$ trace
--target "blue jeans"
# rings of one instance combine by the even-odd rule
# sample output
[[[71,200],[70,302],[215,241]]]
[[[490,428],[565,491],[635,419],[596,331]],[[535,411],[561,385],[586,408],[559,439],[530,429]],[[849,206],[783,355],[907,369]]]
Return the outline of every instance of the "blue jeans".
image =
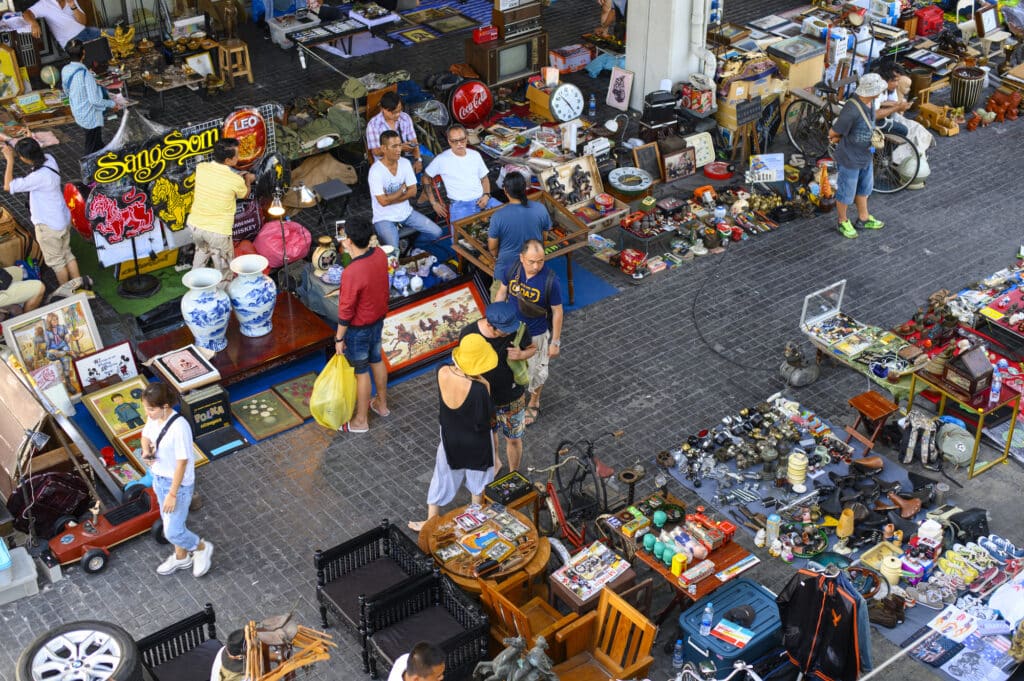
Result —
[[[399,224],[416,229],[418,233],[415,241],[415,245],[422,248],[427,244],[440,238],[443,233],[441,228],[419,212],[413,210],[407,218]],[[394,247],[397,253],[399,246],[399,225],[389,221],[374,222],[374,228],[382,245],[389,245]]]
[[[474,215],[482,210],[493,208],[502,205],[500,201],[490,197],[488,202],[484,209],[478,208],[476,200],[470,201],[451,201],[449,207],[449,218],[452,223],[470,216]]]
[[[907,137],[909,131],[907,126],[900,122],[896,121],[891,118],[884,118],[877,127],[887,133],[891,133],[900,134]]]
[[[194,485],[180,485],[177,492],[175,509],[170,515],[161,511],[164,536],[173,545],[192,552],[198,549],[200,537],[186,527],[186,521],[192,496],[194,491]],[[162,508],[163,503],[170,491],[172,480],[166,477],[153,475],[153,489]]]
[[[93,27],[85,27],[74,38],[83,42],[86,42],[100,38],[102,34],[99,28]]]
[[[873,190],[873,165],[869,164],[866,168],[858,169],[839,166],[837,180],[836,200],[840,203],[847,205],[853,204],[856,196],[870,196]]]
[[[370,326],[359,328],[348,328],[344,336],[345,344],[344,356],[352,366],[356,375],[370,372],[370,365],[382,362],[381,343],[383,324],[382,320]]]

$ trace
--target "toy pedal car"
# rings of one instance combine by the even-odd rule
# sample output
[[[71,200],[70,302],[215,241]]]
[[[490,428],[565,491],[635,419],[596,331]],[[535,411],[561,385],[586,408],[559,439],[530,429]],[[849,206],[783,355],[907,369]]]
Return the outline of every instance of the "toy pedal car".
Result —
[[[49,542],[49,552],[57,564],[65,565],[78,561],[85,572],[91,574],[100,572],[106,567],[111,547],[149,531],[159,543],[167,543],[164,537],[159,504],[152,488],[136,484],[129,488],[125,503],[95,517],[78,523],[70,516],[61,519],[56,523],[57,533]]]

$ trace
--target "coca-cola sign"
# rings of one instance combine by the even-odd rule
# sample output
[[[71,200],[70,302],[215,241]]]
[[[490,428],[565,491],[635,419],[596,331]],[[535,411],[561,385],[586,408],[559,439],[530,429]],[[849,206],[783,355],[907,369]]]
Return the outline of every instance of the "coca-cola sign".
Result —
[[[450,99],[449,107],[454,120],[468,127],[475,127],[484,123],[492,111],[493,103],[493,97],[491,91],[481,80],[467,80],[453,89]]]

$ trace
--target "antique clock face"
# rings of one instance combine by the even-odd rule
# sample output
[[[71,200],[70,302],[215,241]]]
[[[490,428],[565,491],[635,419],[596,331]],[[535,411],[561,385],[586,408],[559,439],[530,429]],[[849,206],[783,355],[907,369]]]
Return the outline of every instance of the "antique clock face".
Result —
[[[715,160],[714,147],[711,134],[707,132],[702,132],[684,138],[686,145],[695,149],[695,164],[699,168]]]
[[[576,86],[569,83],[564,83],[555,87],[550,95],[549,110],[556,121],[565,122],[579,118],[583,112],[585,104],[585,99],[581,90]]]

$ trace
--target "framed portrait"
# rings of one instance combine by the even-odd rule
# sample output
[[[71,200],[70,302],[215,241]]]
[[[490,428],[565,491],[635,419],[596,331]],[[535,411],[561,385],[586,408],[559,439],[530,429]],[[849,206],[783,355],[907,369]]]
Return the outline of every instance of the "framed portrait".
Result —
[[[73,365],[74,360],[91,354],[103,348],[101,339],[85,294],[78,294],[36,309],[7,321],[3,326],[4,337],[8,346],[26,369],[31,372],[46,364],[57,364],[68,393],[73,400],[81,396],[82,390]]]
[[[384,321],[382,337],[382,353],[385,366],[391,376],[417,368],[449,352],[458,342],[458,335],[463,326],[482,318],[488,300],[474,277],[443,292],[429,294],[389,312]]]
[[[663,160],[664,166],[664,171],[663,178],[665,182],[669,182],[692,175],[696,172],[696,150],[692,147],[687,147],[679,151],[666,155]]]
[[[995,33],[998,29],[998,15],[996,5],[985,5],[977,8],[974,14],[974,18],[978,36],[979,38],[983,38],[990,34]]]
[[[206,358],[194,344],[166,353],[155,358],[152,364],[153,368],[180,393],[194,388],[201,387],[220,380],[220,373]]]
[[[662,182],[662,162],[659,148],[656,141],[634,148],[632,152],[635,166],[647,172],[652,178],[654,183]]]
[[[141,399],[144,390],[148,383],[144,377],[140,375],[83,396],[82,401],[99,426],[112,442],[120,435],[128,433],[143,426],[145,421],[145,414]]]
[[[194,72],[205,77],[214,74],[214,66],[210,51],[205,51],[185,58],[185,62]]]
[[[606,104],[620,111],[627,111],[629,107],[629,100],[634,77],[634,72],[616,66],[612,68],[612,73],[610,78],[608,91],[606,97]]]
[[[259,393],[232,403],[231,407],[232,413],[238,422],[258,441],[302,424],[304,420],[276,393],[272,390],[266,390]]]
[[[74,366],[78,380],[83,392],[91,392],[118,382],[132,378],[138,375],[138,370],[129,341],[125,341],[74,360]]]
[[[422,28],[414,29],[402,32],[398,34],[414,43],[419,43],[433,40],[437,37],[429,31]]]

